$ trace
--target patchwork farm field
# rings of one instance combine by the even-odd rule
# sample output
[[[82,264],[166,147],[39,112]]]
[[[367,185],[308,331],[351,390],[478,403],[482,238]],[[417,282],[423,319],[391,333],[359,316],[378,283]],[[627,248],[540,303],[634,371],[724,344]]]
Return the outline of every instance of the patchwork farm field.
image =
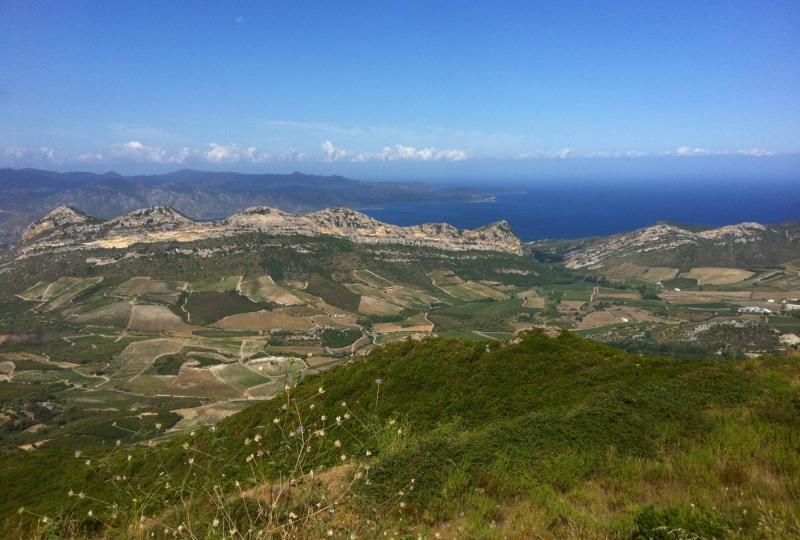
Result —
[[[722,354],[737,357],[785,347],[800,320],[782,307],[800,295],[800,265],[752,269],[697,267],[680,274],[677,268],[621,265],[596,274],[575,272],[525,257],[488,254],[457,256],[404,248],[374,248],[321,243],[313,258],[271,239],[268,247],[219,258],[195,258],[164,251],[161,259],[142,257],[89,268],[83,258],[55,268],[32,269],[25,283],[0,282],[0,407],[1,443],[35,452],[43,448],[105,443],[118,439],[138,441],[160,424],[160,437],[170,437],[226,417],[253,402],[268,399],[305,378],[329,370],[391,342],[447,335],[487,343],[512,339],[518,330],[555,326],[628,349],[680,355]],[[748,306],[770,309],[772,314],[743,314],[738,311]],[[254,263],[252,253],[265,253],[263,263]]]

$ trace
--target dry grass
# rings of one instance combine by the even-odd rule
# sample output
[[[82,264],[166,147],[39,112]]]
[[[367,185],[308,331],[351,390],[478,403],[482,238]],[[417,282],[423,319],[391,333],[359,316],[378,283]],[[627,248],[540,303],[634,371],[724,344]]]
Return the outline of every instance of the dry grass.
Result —
[[[723,267],[695,267],[688,272],[681,274],[681,277],[691,278],[696,279],[700,285],[721,285],[737,283],[752,277],[755,273],[740,269]]]
[[[153,332],[160,332],[165,331],[179,333],[191,334],[193,327],[184,323],[182,319],[168,308],[160,305],[134,305],[128,325],[129,329],[133,330]]]
[[[258,276],[249,276],[242,281],[240,287],[240,293],[256,302],[270,302],[282,305],[303,305],[305,302],[295,294],[287,289],[276,284],[270,275],[260,275]]]
[[[188,283],[183,281],[166,281],[153,279],[149,277],[135,277],[128,280],[114,289],[113,293],[119,296],[134,297],[148,295],[158,295],[170,296],[177,295],[186,290]]]
[[[216,322],[211,326],[228,330],[234,330],[269,331],[274,329],[278,329],[294,331],[306,331],[311,328],[312,324],[307,318],[299,317],[264,310],[255,312],[245,313],[229,316]]]
[[[392,304],[382,299],[368,296],[361,296],[358,311],[368,315],[392,315],[401,312],[403,308],[394,304]]]

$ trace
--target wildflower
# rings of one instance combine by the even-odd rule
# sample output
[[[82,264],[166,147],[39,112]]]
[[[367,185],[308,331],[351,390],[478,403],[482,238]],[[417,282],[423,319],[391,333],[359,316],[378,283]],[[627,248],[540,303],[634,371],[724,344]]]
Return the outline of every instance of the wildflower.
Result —
[[[398,429],[397,432],[398,435],[402,435],[402,429]]]
[[[118,448],[121,444],[121,440],[117,439],[115,443],[115,444]]]
[[[81,450],[79,449],[74,452],[75,458],[79,458],[81,455]]]
[[[339,440],[337,440],[334,442],[334,446],[338,448],[342,447],[341,446],[341,441]]]
[[[342,454],[340,457],[341,461],[346,461],[347,457],[345,454]]]
[[[315,408],[315,404],[312,403],[309,408],[311,410],[313,410]]]
[[[257,370],[260,372],[263,372],[264,371],[264,367],[262,366],[258,366]]]
[[[332,529],[328,529],[327,534],[327,536],[332,537],[334,533]]]
[[[403,508],[405,508],[406,505],[404,501],[403,503],[401,500],[400,505],[400,507]]]
[[[322,415],[321,417],[321,421],[323,421],[323,422],[327,420],[327,416],[326,415]]]
[[[394,425],[396,422],[396,420],[392,419],[390,420],[389,420],[388,424],[390,425]]]
[[[260,434],[256,434],[253,439],[256,443],[260,442],[262,438]]]
[[[191,431],[193,432],[190,432],[190,437],[194,437],[196,436],[196,432],[195,431]]]
[[[341,404],[342,407],[347,407],[347,405],[345,401],[342,401]]]
[[[85,462],[86,467],[91,465],[91,460],[87,459]]]
[[[212,522],[212,527],[217,527],[219,524],[219,519],[215,518],[214,519]]]
[[[25,512],[25,508],[24,507],[20,507],[18,510],[18,514],[23,514]]]
[[[155,425],[155,429],[158,430],[160,430],[162,426],[162,424],[160,423],[156,423]]]
[[[128,455],[127,457],[127,461],[130,462],[132,459],[132,455]]]
[[[368,448],[365,453],[366,456],[368,457],[372,455],[371,451]]]
[[[336,419],[336,423],[340,425],[341,425],[342,421],[342,420],[341,416],[337,416]]]
[[[192,457],[193,458],[189,458],[188,462],[191,466],[194,462],[194,458]]]
[[[293,513],[295,512],[290,512],[289,514],[289,518],[292,519],[296,519],[297,517],[297,515]]]
[[[273,423],[276,424],[276,425],[280,423],[279,417],[278,419],[277,417],[273,419]]]
[[[87,513],[88,516],[91,517],[93,516],[93,511],[91,510],[90,509]]]
[[[47,516],[43,516],[41,519],[42,523],[48,523],[48,518]]]
[[[82,492],[81,491],[78,495],[79,499],[81,499],[85,498],[85,494]]]
[[[184,450],[188,450],[189,446],[188,442],[184,442],[182,445],[182,447]]]
[[[296,430],[298,434],[302,435],[304,432],[305,431],[303,426],[299,426]]]
[[[237,479],[234,483],[234,485],[238,488],[240,487],[240,483]]]
[[[246,446],[250,445],[251,441],[252,440],[248,437],[249,438],[245,438],[244,443],[245,447]]]
[[[290,390],[290,386],[287,384],[284,385],[284,390],[286,391]]]
[[[324,391],[323,387],[319,387],[318,390],[318,394],[320,394],[324,393]]]
[[[376,384],[380,385],[381,384],[383,383],[383,378],[379,377],[375,379]]]

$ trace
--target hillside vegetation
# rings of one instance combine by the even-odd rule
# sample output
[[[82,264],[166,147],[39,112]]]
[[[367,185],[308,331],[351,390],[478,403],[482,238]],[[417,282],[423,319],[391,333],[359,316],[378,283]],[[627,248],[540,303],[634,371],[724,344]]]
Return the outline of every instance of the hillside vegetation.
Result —
[[[532,331],[505,343],[438,338],[392,343],[366,356],[312,378],[272,400],[254,405],[210,428],[173,438],[152,427],[151,444],[113,446],[107,450],[47,449],[28,454],[8,450],[0,475],[3,492],[0,508],[6,530],[22,536],[217,538],[221,537],[346,538],[786,538],[800,536],[800,367],[796,355],[740,361],[671,359],[631,355],[567,333]]]

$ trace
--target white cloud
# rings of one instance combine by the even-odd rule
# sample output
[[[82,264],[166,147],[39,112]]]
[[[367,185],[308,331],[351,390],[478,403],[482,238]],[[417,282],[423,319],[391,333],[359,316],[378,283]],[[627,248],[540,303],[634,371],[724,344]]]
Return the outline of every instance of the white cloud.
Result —
[[[183,163],[190,154],[189,150],[185,148],[177,154],[171,154],[162,147],[145,145],[139,141],[134,140],[124,143],[117,143],[112,145],[108,157],[113,161],[133,163],[178,164]]]
[[[463,161],[470,158],[465,151],[456,149],[439,149],[432,147],[418,149],[414,147],[402,145],[386,146],[379,152],[372,153],[366,152],[358,152],[336,147],[331,141],[327,140],[322,143],[323,161],[367,162],[372,161],[397,161],[401,160],[410,161]]]
[[[674,154],[678,156],[705,156],[713,154],[710,150],[704,148],[696,147],[685,146],[681,146],[675,150]]]
[[[6,160],[17,165],[33,164],[45,162],[58,163],[59,160],[54,150],[46,146],[35,148],[12,145],[5,148],[4,153]]]
[[[235,144],[221,145],[214,143],[210,143],[209,149],[202,153],[203,159],[210,163],[263,163],[270,160],[269,154],[260,151],[254,147],[242,148]]]
[[[776,152],[754,147],[755,148],[745,149],[739,150],[737,153],[741,155],[753,157],[759,157],[774,156],[778,154]]]

